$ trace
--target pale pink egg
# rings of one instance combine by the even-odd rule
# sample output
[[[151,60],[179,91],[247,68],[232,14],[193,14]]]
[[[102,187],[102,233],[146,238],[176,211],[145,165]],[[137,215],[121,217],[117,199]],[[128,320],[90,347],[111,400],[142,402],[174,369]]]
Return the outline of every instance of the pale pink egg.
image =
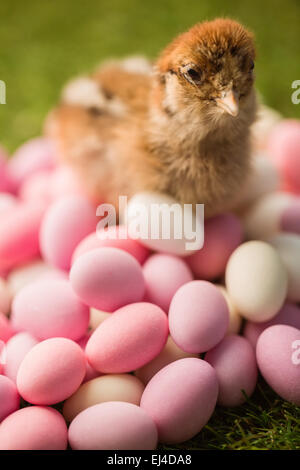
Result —
[[[300,329],[300,308],[295,304],[289,303],[285,303],[276,316],[270,320],[262,323],[258,323],[247,321],[244,328],[243,335],[247,338],[254,348],[256,347],[257,341],[261,333],[267,328],[273,325],[281,324],[291,326]]]
[[[8,377],[14,382],[16,383],[16,380],[19,367],[26,354],[33,348],[39,341],[27,332],[22,332],[15,335],[8,340],[6,344],[5,351],[5,362],[3,366],[3,374]]]
[[[53,199],[50,187],[49,186],[49,179],[50,177],[49,172],[45,171],[39,171],[41,172],[35,173],[27,178],[22,184],[19,190],[19,197],[24,200],[31,201],[43,199],[46,203],[50,204]]]
[[[14,329],[9,319],[1,312],[0,313],[0,340],[6,342],[14,335]]]
[[[14,412],[19,408],[20,404],[20,397],[16,386],[12,380],[7,377],[0,375],[0,423],[9,415]],[[1,445],[1,438],[0,440],[0,447]]]
[[[17,206],[18,200],[15,196],[9,193],[5,192],[0,192],[0,217],[2,218],[3,215],[8,214],[10,210]]]
[[[118,310],[101,324],[98,327],[93,333],[86,346],[86,355],[91,365],[97,370],[104,373],[114,373],[129,372],[141,367],[149,362],[161,352],[166,343],[168,334],[168,323],[166,314],[156,305],[143,302],[128,305]]]
[[[267,149],[270,156],[280,171],[283,185],[287,185],[292,191],[299,192],[300,190],[300,121],[294,120],[284,120],[277,124],[273,129],[269,137]]]
[[[214,217],[205,221],[204,229],[205,233],[203,248],[192,255],[186,258],[186,260],[196,277],[200,279],[212,280],[222,276],[225,272],[226,264],[231,254],[243,240],[243,233],[241,224],[239,220],[235,215],[228,213]]]
[[[34,346],[26,355],[20,365],[17,376],[17,387],[20,394],[25,400],[33,404],[44,405],[51,405],[64,400],[70,396],[78,389],[84,378],[86,372],[85,359],[84,354],[79,345],[69,339],[63,338],[52,338],[41,342]]]
[[[255,353],[249,341],[244,337],[236,335],[228,335],[216,346],[205,355],[205,359],[214,369],[217,375],[219,386],[218,405],[233,407],[240,405],[246,401],[246,397],[250,397],[254,391],[257,380],[257,369]]]
[[[151,251],[136,240],[132,239],[128,236],[127,230],[125,226],[112,226],[105,229],[97,230],[97,233],[93,233],[89,235],[80,242],[73,253],[72,263],[81,255],[96,248],[107,247],[113,247],[118,248],[127,252],[137,259],[137,261],[142,265]]]
[[[25,263],[10,272],[7,278],[9,289],[14,296],[24,287],[32,282],[43,279],[53,279],[57,278],[64,279],[68,279],[67,273],[52,266],[46,263],[40,259],[33,259],[29,263]]]
[[[169,325],[171,337],[180,348],[189,353],[198,353],[205,352],[214,347],[225,335],[227,331],[229,323],[229,310],[224,296],[216,286],[207,281],[192,281],[179,288],[172,299],[169,311]]]
[[[107,312],[111,312],[125,305],[143,300],[145,288],[145,283],[141,266],[133,256],[120,249],[109,247],[105,247],[90,251],[77,258],[70,271],[70,281],[74,290],[81,300],[88,305]]]
[[[40,235],[40,246],[44,259],[58,268],[68,270],[70,267],[72,255],[76,247],[81,240],[96,229],[96,212],[94,207],[88,200],[81,196],[77,195],[72,195],[61,199],[53,203],[49,208],[46,213],[41,226]]]
[[[45,279],[30,283],[18,292],[13,301],[11,318],[13,327],[18,331],[24,330],[29,332],[38,339],[45,339],[53,337],[60,336],[76,340],[85,334],[89,321],[89,308],[81,302],[74,292],[68,280],[60,279]]]
[[[37,172],[46,170],[50,171],[56,166],[55,157],[55,148],[53,142],[43,137],[37,137],[26,142],[17,149],[8,163],[8,170],[13,182],[14,188],[18,189],[23,182],[30,176]]]
[[[134,404],[122,402],[114,401],[99,404],[89,407],[77,415],[70,425],[68,434],[70,446],[75,450],[152,450],[156,448],[157,442],[157,431],[155,425],[152,420],[144,410]]]
[[[284,399],[300,406],[300,330],[291,326],[283,325],[273,325],[264,330],[258,339],[256,349],[256,356],[259,369],[263,377],[273,390]]]
[[[166,312],[168,312],[171,300],[177,290],[184,284],[193,280],[193,275],[185,260],[175,256],[166,254],[154,254],[146,261],[143,267],[143,272],[146,286],[145,301],[151,302],[161,307]]]
[[[8,270],[38,255],[39,251],[39,232],[41,223],[45,210],[45,204],[40,202],[20,203],[1,219],[0,230],[0,262],[1,270]]]
[[[185,358],[171,363],[159,371],[150,381],[147,385],[142,396],[141,403],[141,407],[152,418],[158,429],[158,438],[159,442],[173,444],[183,442],[191,438],[197,434],[209,420],[215,408],[218,394],[218,383],[216,374],[213,368],[206,362],[200,359],[192,358]]]
[[[51,193],[53,199],[57,199],[62,198],[66,196],[73,195],[80,195],[88,197],[85,190],[83,185],[78,176],[71,167],[60,165],[56,170],[52,172],[50,181],[49,182],[49,189]]]
[[[65,421],[59,412],[53,408],[38,406],[30,406],[17,411],[6,418],[2,423],[0,427],[0,450],[65,450],[67,447],[67,427]]]

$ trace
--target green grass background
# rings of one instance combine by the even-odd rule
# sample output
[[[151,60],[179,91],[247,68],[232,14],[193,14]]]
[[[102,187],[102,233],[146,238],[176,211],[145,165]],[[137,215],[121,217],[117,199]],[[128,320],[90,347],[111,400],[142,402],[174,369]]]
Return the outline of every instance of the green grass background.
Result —
[[[45,115],[57,101],[61,87],[70,77],[89,71],[104,58],[140,54],[155,58],[161,49],[177,34],[199,21],[220,16],[229,16],[241,21],[256,33],[258,56],[256,66],[257,86],[267,104],[282,112],[284,116],[300,118],[300,106],[291,103],[291,83],[300,77],[300,0],[294,0],[84,0],[0,0],[0,79],[7,83],[7,105],[0,105],[0,140],[11,152],[23,141],[40,133]],[[253,399],[239,409],[219,409],[198,437],[180,447],[200,449],[300,449],[300,412],[298,408],[279,399],[264,383],[260,383]]]
[[[141,53],[153,58],[177,34],[199,21],[220,16],[229,16],[240,20],[255,32],[257,40],[258,56],[256,67],[257,85],[266,103],[280,111],[287,117],[300,117],[300,106],[291,103],[291,83],[300,77],[300,0],[90,0],[0,0],[0,79],[7,83],[7,105],[0,105],[0,141],[11,151],[24,140],[41,132],[42,123],[47,112],[56,102],[63,83],[72,76],[91,70],[98,62],[107,57]]]

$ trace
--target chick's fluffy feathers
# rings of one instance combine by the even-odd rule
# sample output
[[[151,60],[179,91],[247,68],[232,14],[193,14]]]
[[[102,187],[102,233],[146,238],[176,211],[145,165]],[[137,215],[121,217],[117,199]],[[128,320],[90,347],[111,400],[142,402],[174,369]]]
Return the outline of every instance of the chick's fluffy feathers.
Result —
[[[182,203],[204,203],[206,217],[233,207],[239,196],[239,192],[249,174],[250,158],[250,126],[255,119],[256,107],[255,93],[252,86],[253,79],[247,67],[254,58],[253,36],[239,24],[230,20],[219,19],[197,25],[173,41],[162,53],[152,71],[149,63],[142,59],[106,63],[89,78],[74,81],[64,90],[61,105],[50,114],[47,124],[47,130],[57,141],[61,158],[79,172],[91,194],[99,200],[116,203],[119,195],[132,195],[139,191],[150,190],[168,193]],[[240,92],[240,111],[237,117],[226,115],[216,107],[214,99],[229,83]],[[181,67],[190,61],[203,71],[203,77],[199,87],[187,82],[181,72]]]

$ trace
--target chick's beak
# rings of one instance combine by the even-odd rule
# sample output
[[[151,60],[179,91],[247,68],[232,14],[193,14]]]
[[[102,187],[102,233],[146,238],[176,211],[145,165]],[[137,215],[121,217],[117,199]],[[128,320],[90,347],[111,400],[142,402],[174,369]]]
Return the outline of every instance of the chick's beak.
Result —
[[[217,106],[218,106],[232,116],[237,116],[239,111],[238,98],[238,96],[236,92],[231,89],[224,92],[223,93],[221,97],[216,99]]]

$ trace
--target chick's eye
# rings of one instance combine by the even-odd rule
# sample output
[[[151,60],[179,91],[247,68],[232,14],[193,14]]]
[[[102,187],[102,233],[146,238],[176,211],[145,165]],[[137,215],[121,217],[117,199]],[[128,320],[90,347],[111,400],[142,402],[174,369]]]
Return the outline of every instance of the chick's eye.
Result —
[[[254,62],[251,60],[249,68],[250,71],[253,71],[254,67]]]
[[[188,69],[186,73],[187,73],[190,78],[194,81],[200,80],[200,72],[199,72],[192,68]]]

